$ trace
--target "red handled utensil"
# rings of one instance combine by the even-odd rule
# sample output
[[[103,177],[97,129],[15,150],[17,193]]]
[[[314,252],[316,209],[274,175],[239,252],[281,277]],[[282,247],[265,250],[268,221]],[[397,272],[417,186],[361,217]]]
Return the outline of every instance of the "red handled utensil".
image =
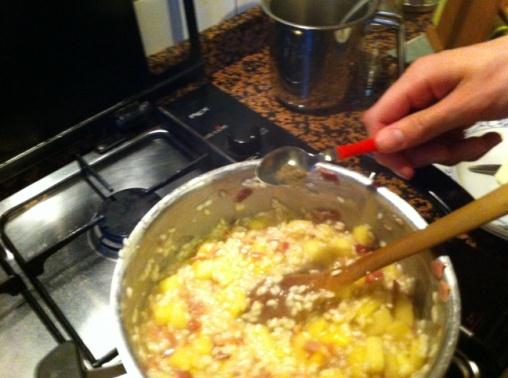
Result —
[[[267,184],[276,185],[286,185],[304,177],[313,169],[314,165],[320,162],[332,162],[359,155],[377,151],[373,138],[369,138],[355,143],[336,146],[334,149],[326,150],[317,154],[310,153],[300,148],[289,146],[278,148],[266,154],[256,169],[256,174],[259,179]]]
[[[371,153],[377,151],[374,139],[373,138],[369,138],[361,141],[349,144],[341,145],[335,147],[335,151],[338,159],[342,159],[359,155]]]

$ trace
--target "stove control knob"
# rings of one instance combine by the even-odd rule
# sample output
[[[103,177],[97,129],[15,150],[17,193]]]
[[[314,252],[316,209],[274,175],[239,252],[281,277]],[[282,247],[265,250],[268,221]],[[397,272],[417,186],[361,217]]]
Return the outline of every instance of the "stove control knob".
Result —
[[[232,152],[238,156],[243,157],[247,157],[256,153],[261,149],[261,137],[259,128],[255,126],[244,126],[240,127],[230,127],[230,132],[228,138],[229,147]]]

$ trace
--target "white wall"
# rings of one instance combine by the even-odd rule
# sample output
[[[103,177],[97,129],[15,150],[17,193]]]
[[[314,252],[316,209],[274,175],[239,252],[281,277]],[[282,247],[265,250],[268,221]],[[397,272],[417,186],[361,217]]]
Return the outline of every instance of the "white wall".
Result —
[[[150,55],[160,51],[181,41],[187,37],[182,0],[135,0],[134,4],[140,30],[145,50],[145,55]],[[259,0],[194,0],[199,28],[203,30],[237,14],[259,3]]]

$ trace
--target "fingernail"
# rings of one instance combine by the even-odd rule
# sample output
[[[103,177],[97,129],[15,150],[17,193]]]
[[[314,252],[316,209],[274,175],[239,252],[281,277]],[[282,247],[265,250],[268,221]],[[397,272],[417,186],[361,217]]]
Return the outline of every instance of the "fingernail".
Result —
[[[403,146],[405,141],[405,137],[403,133],[400,129],[394,128],[387,128],[382,130],[376,135],[375,139],[377,148],[382,152],[388,152],[386,153],[398,151]]]

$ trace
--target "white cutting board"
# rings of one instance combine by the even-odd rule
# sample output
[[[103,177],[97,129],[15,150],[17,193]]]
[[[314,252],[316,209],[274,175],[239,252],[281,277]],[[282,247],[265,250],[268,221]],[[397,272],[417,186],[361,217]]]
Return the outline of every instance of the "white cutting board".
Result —
[[[494,177],[489,175],[480,174],[472,172],[468,169],[470,166],[482,164],[502,164],[508,161],[508,119],[503,120],[483,122],[478,123],[466,131],[466,136],[477,136],[482,135],[488,132],[498,132],[504,140],[481,158],[473,162],[463,162],[451,167],[436,165],[436,167],[443,171],[470,193],[473,198],[478,198],[493,190],[499,186]],[[486,230],[498,236],[508,240],[508,216],[505,216],[495,221],[494,221],[483,227]]]

